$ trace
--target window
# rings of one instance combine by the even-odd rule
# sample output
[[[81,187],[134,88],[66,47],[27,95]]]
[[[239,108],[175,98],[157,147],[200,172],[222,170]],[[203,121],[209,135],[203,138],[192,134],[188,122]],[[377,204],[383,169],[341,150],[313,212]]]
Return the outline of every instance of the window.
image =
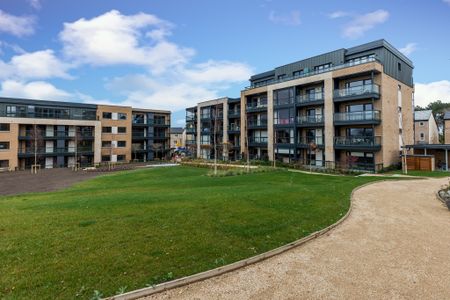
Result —
[[[16,113],[16,106],[8,106],[6,107],[7,117],[15,117]]]
[[[10,131],[10,124],[6,123],[0,123],[0,131]]]
[[[102,141],[102,147],[105,148],[111,148],[111,141]]]
[[[348,89],[367,86],[372,84],[372,80],[370,79],[365,79],[363,80],[359,80],[347,82],[345,83],[345,87]]]
[[[331,68],[332,64],[330,63],[326,63],[328,64],[318,65],[320,66],[315,66],[314,69],[316,71],[320,71],[318,72],[329,70],[327,69]]]
[[[9,168],[9,160],[0,160],[0,168]]]
[[[292,108],[286,108],[288,109],[283,109],[275,110],[274,115],[275,115],[275,119],[274,122],[276,125],[283,124],[285,125],[294,123],[294,115],[295,117],[294,109]]]
[[[105,133],[111,133],[112,131],[112,127],[102,127],[102,132]]]
[[[126,120],[127,118],[127,114],[125,113],[118,113],[118,119],[121,120]]]
[[[402,71],[402,66],[400,62],[398,62],[397,67],[398,67],[398,71]]]
[[[362,137],[360,136],[368,137],[372,137],[373,135],[373,129],[371,128],[347,128],[347,136],[354,137]]]
[[[109,162],[111,159],[112,158],[108,155],[102,155],[101,160],[104,162]]]
[[[126,141],[118,141],[118,142],[117,146],[119,147],[123,147],[121,148],[126,147]]]
[[[373,110],[373,106],[371,103],[368,103],[364,104],[359,104],[351,105],[347,105],[345,110],[347,111],[345,112],[356,112],[371,111]]]
[[[425,140],[425,136],[424,133],[420,133],[420,141],[424,141]]]
[[[367,55],[347,60],[347,63],[352,64],[358,64],[365,63],[369,61],[371,61],[375,58],[375,54],[369,54],[371,55]]]
[[[103,119],[111,119],[112,117],[112,113],[110,112],[103,112],[102,115]]]
[[[126,156],[124,155],[117,155],[117,161],[120,162],[125,161],[126,160]]]
[[[304,75],[304,73],[305,73],[303,69],[298,71],[293,72],[293,76],[296,77]]]
[[[123,133],[121,134],[126,133],[126,127],[118,127],[118,133]]]
[[[274,103],[280,105],[293,103],[294,101],[294,89],[292,88],[288,88],[286,89],[282,89],[274,91],[274,95],[273,93],[274,99]]]
[[[282,80],[282,79],[286,78],[286,74],[280,74],[282,75],[278,75],[278,80]]]
[[[0,150],[9,150],[10,148],[10,142],[0,142]]]

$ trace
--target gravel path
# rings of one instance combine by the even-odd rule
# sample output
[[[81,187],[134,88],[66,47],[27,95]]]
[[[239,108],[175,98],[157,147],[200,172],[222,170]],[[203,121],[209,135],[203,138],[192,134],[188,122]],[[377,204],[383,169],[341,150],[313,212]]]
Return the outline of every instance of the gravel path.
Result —
[[[448,179],[440,179],[374,183],[355,192],[352,214],[345,222],[327,234],[302,246],[270,259],[224,275],[148,297],[145,299],[365,299],[450,299],[450,212],[435,197],[435,193]]]

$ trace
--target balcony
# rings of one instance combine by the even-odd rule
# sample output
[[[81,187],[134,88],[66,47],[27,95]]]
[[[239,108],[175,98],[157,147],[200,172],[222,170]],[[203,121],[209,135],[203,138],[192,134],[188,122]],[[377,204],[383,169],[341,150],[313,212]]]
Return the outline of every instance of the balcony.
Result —
[[[237,124],[230,124],[228,128],[228,133],[240,133],[240,126]]]
[[[132,139],[135,140],[143,139],[147,139],[147,135],[145,133],[141,132],[133,132],[132,135]]]
[[[297,126],[300,127],[308,127],[323,126],[324,124],[324,119],[323,115],[316,115],[312,116],[301,116],[297,117]]]
[[[373,124],[377,125],[381,123],[381,113],[377,110],[372,111],[351,112],[345,113],[334,113],[334,125],[345,125],[362,124],[360,125],[369,124]]]
[[[191,128],[186,128],[186,133],[189,134],[195,134],[196,132],[196,128],[194,127],[189,127]]]
[[[374,58],[370,58],[356,62],[350,62],[334,66],[320,70],[305,70],[303,74],[295,76],[288,76],[284,78],[276,80],[275,79],[271,80],[268,81],[262,84],[261,83],[252,85],[245,88],[247,90],[269,85],[275,84],[288,81],[312,76],[324,73],[355,66],[363,64],[373,63],[376,62],[380,63],[380,62],[377,58],[373,57]]]
[[[155,127],[170,127],[170,122],[167,120],[155,119],[153,120],[148,120],[148,124],[151,125],[153,125]]]
[[[381,149],[381,136],[340,136],[334,138],[334,145],[335,149],[340,150],[359,150],[376,151]]]
[[[298,139],[297,147],[299,148],[303,148],[305,149],[315,145],[319,148],[323,148],[324,146],[324,140],[323,136],[317,136],[315,137],[311,136],[300,136]]]
[[[276,148],[293,148],[295,147],[294,138],[292,137],[277,137],[275,142]]]
[[[304,95],[300,95],[296,96],[296,102],[298,106],[302,106],[319,105],[323,105],[324,103],[324,94],[323,92],[319,92],[319,93],[308,94]]]
[[[186,116],[186,122],[192,122],[197,120],[197,116],[195,115],[193,116]]]
[[[144,119],[140,118],[136,118],[132,120],[132,126],[148,126],[147,122]]]
[[[36,155],[40,157],[45,156],[74,156],[75,154],[80,155],[93,155],[94,153],[92,147],[78,147],[77,149],[74,147],[55,148],[51,148],[40,147],[35,152],[34,148],[28,148],[22,149],[24,148],[18,150],[18,156],[21,158],[28,157],[32,157]]]
[[[250,137],[248,141],[248,145],[251,147],[267,147],[268,138],[266,137]]]
[[[163,134],[155,134],[153,138],[155,139],[153,140],[164,140],[169,138],[167,135]]]
[[[69,131],[57,131],[47,132],[44,130],[37,131],[36,136],[34,130],[27,130],[19,132],[19,140],[32,140],[36,139],[41,140],[41,139],[46,140],[54,140],[63,139],[76,140],[74,139],[83,140],[90,140],[94,139],[94,131],[85,131],[76,133]]]
[[[247,104],[246,108],[246,112],[248,113],[255,112],[267,111],[267,102],[263,102],[261,103]]]
[[[249,120],[247,124],[248,124],[248,129],[258,129],[267,128],[267,120]]]
[[[293,117],[289,117],[287,118],[275,118],[274,121],[274,126],[279,127],[290,127],[295,125],[295,118]]]
[[[372,173],[381,171],[383,168],[383,164],[379,164],[363,162],[339,162],[341,161],[333,162],[328,162],[327,160],[326,164],[326,168],[341,170],[348,170],[360,172],[370,172]]]
[[[334,102],[339,102],[356,100],[367,99],[380,99],[380,89],[379,85],[373,84],[363,85],[349,88],[341,89],[334,90],[333,96],[334,98]]]
[[[234,109],[236,110],[229,110],[228,113],[228,118],[239,118],[241,113],[239,109]]]

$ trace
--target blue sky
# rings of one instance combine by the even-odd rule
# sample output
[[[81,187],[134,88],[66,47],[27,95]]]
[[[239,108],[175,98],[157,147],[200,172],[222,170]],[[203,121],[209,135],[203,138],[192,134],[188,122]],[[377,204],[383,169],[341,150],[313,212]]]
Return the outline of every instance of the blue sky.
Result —
[[[114,1],[22,0],[0,0],[0,95],[5,96],[83,102],[114,103],[138,107],[169,109],[173,111],[174,125],[183,125],[184,108],[198,102],[222,96],[238,97],[241,89],[247,85],[249,76],[290,62],[336,49],[349,47],[377,39],[384,38],[409,56],[415,64],[416,103],[421,105],[439,99],[450,102],[450,0],[408,1],[350,1],[236,0],[220,1],[192,0]]]

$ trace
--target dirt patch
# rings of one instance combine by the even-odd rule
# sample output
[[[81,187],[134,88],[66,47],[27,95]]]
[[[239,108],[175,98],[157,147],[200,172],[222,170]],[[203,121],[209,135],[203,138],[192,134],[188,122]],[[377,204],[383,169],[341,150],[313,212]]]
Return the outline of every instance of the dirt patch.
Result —
[[[103,173],[97,172],[91,172],[81,171],[75,172],[70,169],[64,168],[58,169],[50,169],[42,170],[37,174],[33,174],[29,171],[23,171],[0,173],[0,195],[9,195],[36,192],[44,192],[53,191],[69,187],[76,183],[101,175]]]
[[[450,217],[446,207],[436,200],[436,191],[449,180],[444,178],[440,179],[376,183],[360,189],[354,194],[353,209],[352,213],[346,221],[328,234],[297,248],[267,260],[230,273],[144,298],[148,299],[362,299],[366,298],[385,299],[450,299],[450,261],[447,256],[450,245]]]

